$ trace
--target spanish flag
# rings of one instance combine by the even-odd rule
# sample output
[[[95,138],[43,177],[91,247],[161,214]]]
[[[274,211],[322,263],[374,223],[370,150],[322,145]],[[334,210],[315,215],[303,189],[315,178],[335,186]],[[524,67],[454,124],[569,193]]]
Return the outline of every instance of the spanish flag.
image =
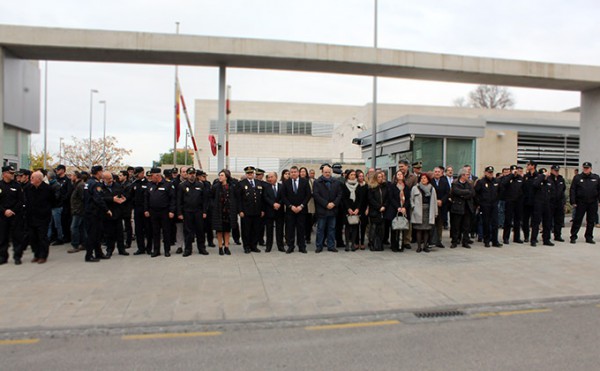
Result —
[[[176,98],[175,111],[175,115],[176,121],[175,119],[176,131],[176,140],[178,143],[180,136],[180,95],[181,95],[179,83],[177,80],[176,85],[177,83],[176,90]]]

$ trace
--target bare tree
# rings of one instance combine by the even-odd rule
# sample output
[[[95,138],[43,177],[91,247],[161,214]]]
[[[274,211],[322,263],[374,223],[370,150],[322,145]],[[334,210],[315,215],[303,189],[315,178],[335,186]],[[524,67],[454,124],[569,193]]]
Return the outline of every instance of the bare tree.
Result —
[[[507,88],[494,85],[479,85],[475,90],[469,93],[469,104],[473,107],[477,108],[500,109],[509,109],[514,107],[515,102],[512,93]]]
[[[106,136],[106,161],[104,161],[103,154],[103,142],[102,138],[92,140],[92,146],[91,151],[92,157],[90,161],[90,155],[89,140],[72,137],[73,144],[63,144],[63,160],[65,165],[69,165],[81,170],[89,170],[90,162],[94,165],[100,165],[106,162],[106,170],[111,171],[116,171],[120,169],[124,166],[123,160],[125,156],[129,155],[133,151],[116,146],[118,142],[115,136]]]

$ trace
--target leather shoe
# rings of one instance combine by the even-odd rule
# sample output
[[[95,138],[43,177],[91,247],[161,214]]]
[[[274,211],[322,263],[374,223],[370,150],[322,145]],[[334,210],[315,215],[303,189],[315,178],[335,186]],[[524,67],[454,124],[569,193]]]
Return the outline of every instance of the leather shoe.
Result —
[[[184,251],[182,255],[183,257],[187,257],[191,255],[191,251],[185,250],[187,251]]]
[[[200,249],[199,252],[200,255],[209,255],[209,252],[205,249]],[[190,253],[191,255],[191,252]]]
[[[492,243],[492,246],[495,247],[499,248],[503,246],[502,244],[498,242],[496,242]]]
[[[467,243],[463,243],[462,246],[464,248],[471,249],[471,246]]]
[[[513,240],[514,243],[523,244],[524,242],[525,241],[519,239],[517,240]]]
[[[178,247],[175,252],[177,254],[181,254],[183,253],[183,249],[182,247]]]
[[[249,250],[252,252],[256,253],[260,253],[261,251],[261,250],[255,247],[253,247]]]
[[[592,239],[586,239],[586,243],[591,244],[595,244],[596,242]]]
[[[550,241],[544,241],[543,245],[546,246],[555,246],[555,244]]]
[[[456,248],[457,246],[457,244],[452,243],[450,247],[452,249]]]
[[[306,248],[301,248],[299,249],[300,253],[306,254],[307,252]]]
[[[509,245],[509,240],[508,239],[504,239],[503,242],[505,245]]]
[[[570,242],[571,244],[575,244],[576,243],[576,239],[572,238],[571,237]]]
[[[165,251],[164,256],[166,257],[170,257],[171,256],[170,251]]]
[[[93,258],[87,258],[86,257],[85,262],[96,263],[100,261],[101,260],[91,257]]]
[[[55,241],[50,245],[53,246],[57,246],[65,244],[63,243],[65,242],[61,240],[57,240]]]
[[[231,253],[229,247],[225,246],[224,249],[224,254],[227,255],[231,255]]]
[[[290,254],[294,252],[294,248],[293,247],[289,247],[286,252],[286,254]]]
[[[46,263],[47,259],[39,259],[37,263],[39,264],[43,264]]]
[[[565,240],[561,237],[556,237],[555,236],[554,241],[560,242],[564,242]]]
[[[267,247],[266,246],[265,252],[267,253],[271,252],[272,248],[271,246]]]
[[[286,252],[285,248],[283,247],[278,247],[278,251],[282,252]]]
[[[321,248],[316,248],[315,253],[321,253],[323,250],[322,246]]]
[[[122,250],[124,251],[121,251],[117,254],[124,256],[129,256],[130,254],[126,251]]]
[[[336,253],[339,251],[334,247],[330,249],[328,247],[328,251]]]
[[[95,257],[98,259],[110,259],[110,256],[108,255],[103,255],[105,254]]]
[[[530,242],[528,237],[525,237],[524,240],[525,243]]]
[[[441,242],[437,242],[435,246],[439,248],[445,248],[445,247]]]
[[[36,263],[41,259],[37,258],[33,258],[31,261],[31,263]]]
[[[137,250],[137,251],[132,254],[135,255],[141,255],[145,254],[145,251],[141,250]]]
[[[532,247],[536,247],[537,246],[537,242],[535,241],[531,241],[530,244]]]
[[[159,252],[153,252],[151,255],[152,258],[157,257],[161,255]]]
[[[490,247],[490,243],[489,242],[485,242],[484,245],[484,247],[489,248]]]
[[[21,265],[22,263],[21,259],[15,259],[14,261],[15,265]]]

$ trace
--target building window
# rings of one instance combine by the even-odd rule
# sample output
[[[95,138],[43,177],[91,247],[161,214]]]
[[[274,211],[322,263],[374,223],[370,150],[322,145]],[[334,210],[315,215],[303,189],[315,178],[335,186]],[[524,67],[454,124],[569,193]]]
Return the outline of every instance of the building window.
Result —
[[[423,137],[416,137],[413,142],[413,157],[412,161],[415,162],[419,161],[423,163],[423,170],[428,171],[443,163],[443,138]]]
[[[231,133],[258,133],[292,135],[312,135],[313,131],[313,122],[287,121],[259,120],[247,120],[241,119],[239,120],[232,120],[230,123],[230,127]],[[218,124],[217,120],[211,120],[209,129],[212,134],[218,134]],[[318,124],[327,131],[324,133],[330,135],[333,129],[333,124]]]
[[[575,135],[550,135],[526,133],[518,133],[518,139],[517,143],[518,147],[517,156],[519,164],[524,164],[529,160],[534,160],[539,164],[549,165],[556,164],[572,167],[577,167],[579,164],[579,136]]]
[[[473,167],[475,163],[475,157],[474,153],[475,151],[474,140],[470,139],[466,139],[446,138],[446,166],[452,166],[456,169],[468,164]]]

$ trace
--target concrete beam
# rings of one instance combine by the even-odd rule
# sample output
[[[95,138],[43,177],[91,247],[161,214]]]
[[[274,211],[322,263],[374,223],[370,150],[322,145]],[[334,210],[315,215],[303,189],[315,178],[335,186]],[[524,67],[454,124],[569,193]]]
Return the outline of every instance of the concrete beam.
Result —
[[[452,82],[494,84],[499,85],[575,91],[584,91],[600,88],[600,67],[487,58],[363,47],[254,39],[132,32],[53,28],[6,25],[0,25],[0,45],[22,59],[184,65],[209,66],[223,65],[230,67],[365,75]]]
[[[0,45],[0,165],[4,165],[4,121],[5,123],[4,114],[4,50]]]

